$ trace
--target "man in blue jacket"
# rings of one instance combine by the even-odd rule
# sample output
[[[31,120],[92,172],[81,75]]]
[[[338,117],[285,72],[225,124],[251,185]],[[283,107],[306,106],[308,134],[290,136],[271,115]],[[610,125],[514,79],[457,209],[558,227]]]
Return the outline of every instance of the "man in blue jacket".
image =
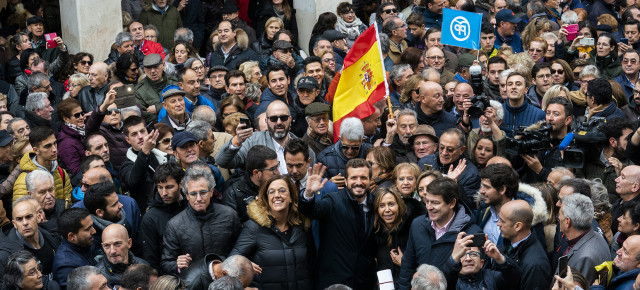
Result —
[[[473,217],[471,211],[458,201],[459,191],[455,181],[446,177],[440,177],[432,181],[427,187],[424,201],[427,208],[427,216],[415,218],[411,226],[407,247],[403,255],[399,281],[400,290],[411,290],[410,282],[418,266],[422,264],[429,264],[444,270],[445,265],[450,258],[459,233],[464,232],[469,235],[480,233],[481,229],[473,223]],[[455,281],[447,281],[451,285],[455,285]]]
[[[521,73],[513,71],[507,77],[507,95],[508,99],[504,104],[504,114],[503,121],[500,127],[507,135],[509,137],[513,137],[514,131],[521,126],[528,126],[545,118],[545,113],[540,109],[535,107],[525,99],[525,94],[527,90],[527,77]]]
[[[59,226],[59,233],[62,235],[63,239],[54,256],[53,269],[53,275],[55,280],[59,283],[61,287],[66,288],[67,284],[67,278],[72,270],[82,266],[95,266],[96,262],[93,258],[93,236],[96,232],[93,226],[93,221],[88,210],[81,208],[71,208],[64,211],[61,215],[58,222]]]
[[[598,290],[603,289],[632,289],[636,280],[636,278],[640,272],[640,259],[638,259],[638,255],[640,255],[640,235],[634,235],[627,238],[620,249],[616,252],[616,256],[612,263],[618,270],[617,274],[614,272],[614,276],[606,287],[602,285],[604,281],[598,281],[600,285],[594,285],[589,288]]]
[[[522,40],[519,34],[515,32],[517,25],[522,21],[520,18],[516,17],[514,12],[510,9],[502,9],[497,13],[495,17],[496,23],[496,37],[495,41],[494,46],[497,50],[503,43],[509,45],[513,49],[514,53],[518,53],[523,52],[523,47]]]
[[[442,27],[443,11],[445,0],[427,0],[426,3],[427,9],[425,9],[423,15],[425,22],[425,28],[427,29],[431,27]]]

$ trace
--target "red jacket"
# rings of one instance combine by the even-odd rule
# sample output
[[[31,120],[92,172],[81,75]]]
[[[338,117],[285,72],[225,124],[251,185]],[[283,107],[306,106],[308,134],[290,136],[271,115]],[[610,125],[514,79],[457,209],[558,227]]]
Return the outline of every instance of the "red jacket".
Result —
[[[166,55],[162,46],[162,45],[156,42],[151,41],[147,40],[144,40],[142,46],[140,50],[142,51],[144,55],[147,55],[152,53],[156,53],[161,55],[162,59],[164,59]]]

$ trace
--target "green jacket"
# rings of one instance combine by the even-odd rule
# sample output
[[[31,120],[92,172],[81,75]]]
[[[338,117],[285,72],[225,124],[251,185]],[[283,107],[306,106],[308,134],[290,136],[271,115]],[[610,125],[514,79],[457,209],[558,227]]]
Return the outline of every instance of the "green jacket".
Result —
[[[178,81],[175,77],[164,74],[162,80],[156,83],[152,82],[148,77],[143,78],[135,87],[135,95],[137,103],[141,106],[146,123],[157,121],[157,114],[162,108],[160,92],[168,85],[178,85]],[[148,114],[145,109],[152,105],[156,106],[156,114]]]
[[[172,48],[174,43],[173,39],[175,30],[183,26],[181,18],[178,11],[174,6],[167,4],[167,8],[163,14],[153,5],[140,13],[139,20],[143,25],[152,24],[157,27],[159,34],[157,35],[159,44],[166,48]]]
[[[607,189],[610,202],[612,205],[619,197],[616,193],[616,184],[615,179],[618,177],[613,166],[603,164],[600,159],[600,155],[598,155],[597,158],[589,158],[585,160],[584,166],[582,169],[578,169],[576,173],[576,177],[585,178],[591,180],[596,178],[600,179],[602,183]],[[619,161],[622,163],[623,168],[629,165],[634,165],[631,161],[627,159]]]

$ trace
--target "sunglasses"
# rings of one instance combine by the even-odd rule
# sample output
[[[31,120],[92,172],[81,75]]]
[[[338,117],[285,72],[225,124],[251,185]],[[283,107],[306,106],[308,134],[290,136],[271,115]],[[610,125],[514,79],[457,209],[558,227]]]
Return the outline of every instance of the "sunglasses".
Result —
[[[386,13],[388,14],[392,13],[396,13],[399,11],[396,9],[387,9],[382,11],[384,12],[382,13]]]
[[[79,64],[84,65],[92,65],[92,61],[88,61],[82,60],[79,62]]]
[[[552,69],[551,72],[553,74],[564,74],[564,70],[562,69],[556,69],[558,70]]]
[[[119,108],[118,110],[117,108],[115,109],[109,109],[107,112],[110,114],[108,115],[112,115],[119,114],[121,112]]]
[[[77,119],[83,116],[85,114],[81,112],[78,113],[76,113],[72,115],[73,117]]]
[[[273,122],[271,123],[275,123],[279,120],[283,122],[286,122],[289,118],[291,116],[287,115],[281,115],[279,116],[272,116],[268,117],[269,121]]]
[[[170,143],[172,140],[172,138],[170,137],[166,137],[168,138],[165,138],[159,141],[159,143],[166,144]]]
[[[342,145],[342,149],[345,151],[359,151],[361,146],[350,146]]]

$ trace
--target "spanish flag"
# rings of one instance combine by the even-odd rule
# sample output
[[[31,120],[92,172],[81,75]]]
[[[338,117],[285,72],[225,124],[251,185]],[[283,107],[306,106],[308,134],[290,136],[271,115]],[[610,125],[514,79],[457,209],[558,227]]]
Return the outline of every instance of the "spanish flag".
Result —
[[[351,117],[365,118],[373,114],[375,110],[373,104],[387,96],[389,92],[377,30],[377,24],[370,27],[363,33],[357,39],[345,57],[343,67],[341,72],[337,73],[332,83],[332,87],[335,87],[335,92],[332,99],[327,100],[333,105],[334,140],[336,143],[340,136],[340,126],[343,119]]]

